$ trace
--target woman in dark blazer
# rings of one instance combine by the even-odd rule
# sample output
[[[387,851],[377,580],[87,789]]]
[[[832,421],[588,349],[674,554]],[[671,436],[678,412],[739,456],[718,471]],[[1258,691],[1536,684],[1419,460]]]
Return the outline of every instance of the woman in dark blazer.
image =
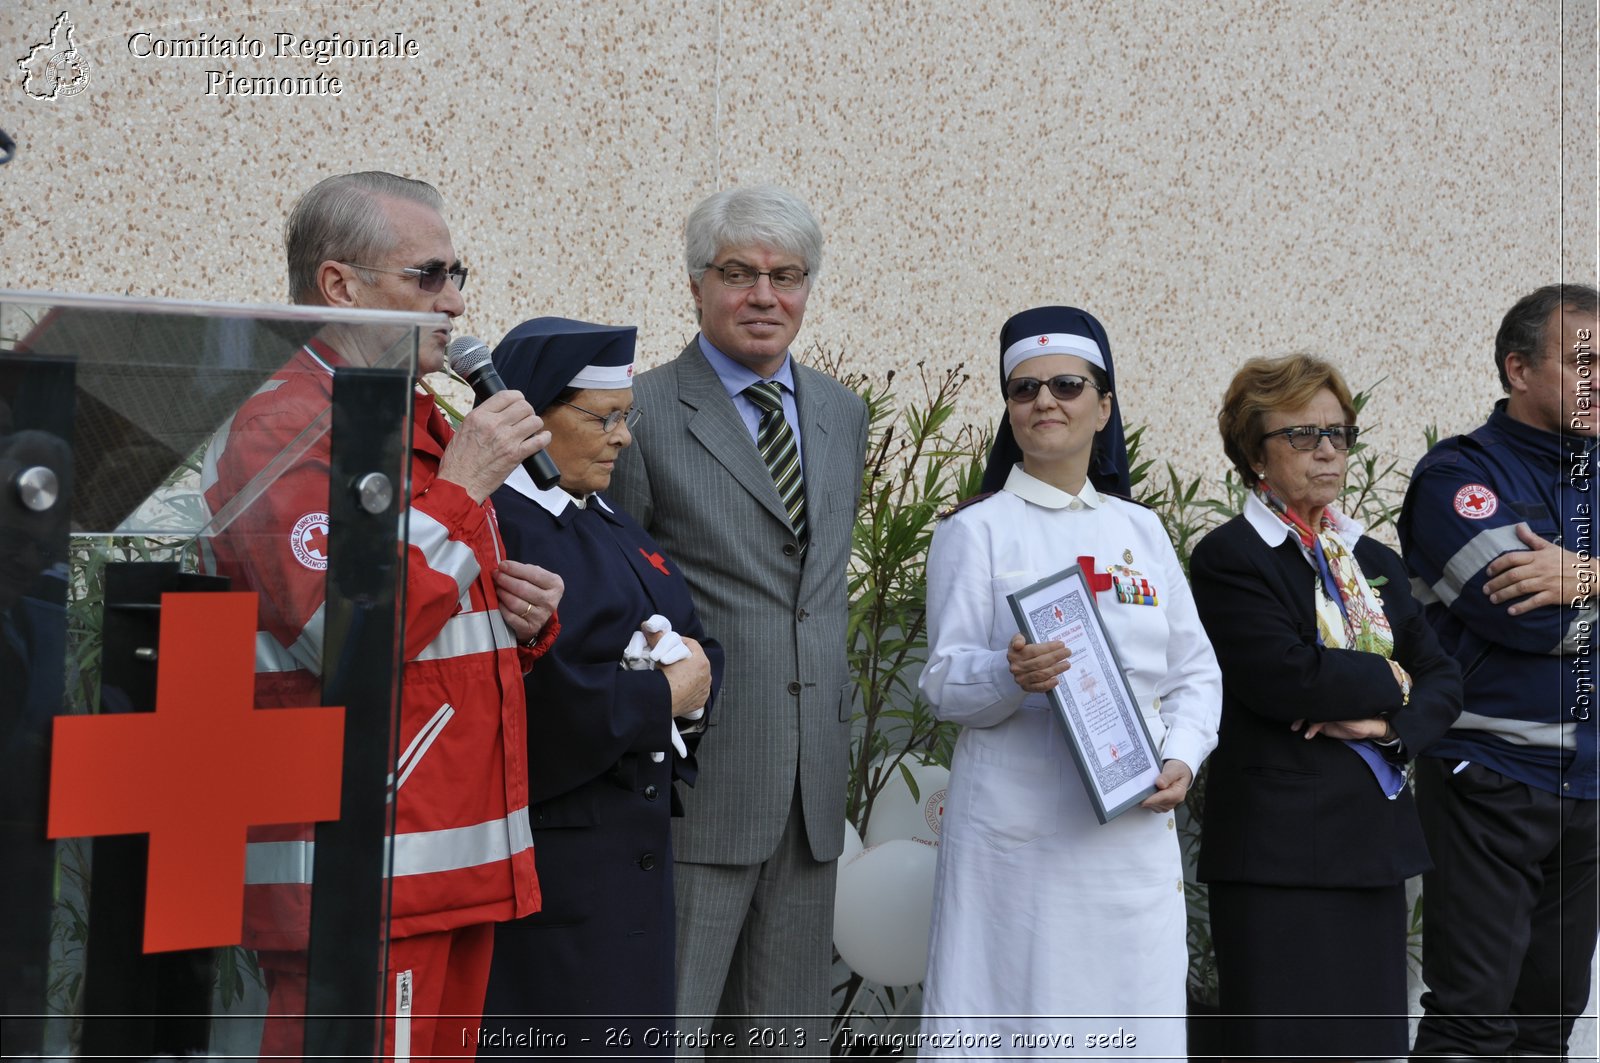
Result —
[[[1198,875],[1209,887],[1221,1009],[1228,1057],[1404,1058],[1408,1049],[1405,880],[1430,864],[1403,770],[1408,760],[1446,730],[1461,710],[1460,674],[1423,619],[1400,558],[1335,507],[1357,431],[1351,394],[1334,366],[1306,355],[1248,361],[1231,382],[1218,418],[1226,452],[1250,490],[1243,513],[1207,535],[1192,554],[1190,575],[1197,606],[1222,668],[1225,696],[1218,748],[1209,761]]]
[[[520,468],[493,497],[507,556],[549,568],[564,580],[557,637],[526,677],[530,815],[543,908],[531,917],[497,925],[479,1054],[671,1055],[671,1040],[651,1034],[673,1030],[675,934],[670,818],[678,803],[673,781],[693,782],[693,748],[722,669],[722,650],[705,636],[678,567],[632,519],[603,496],[617,453],[631,441],[629,427],[638,416],[631,387],[635,330],[541,317],[515,328],[494,352],[494,364],[509,387],[521,390],[553,434],[548,451],[562,472],[559,486],[540,491]]]

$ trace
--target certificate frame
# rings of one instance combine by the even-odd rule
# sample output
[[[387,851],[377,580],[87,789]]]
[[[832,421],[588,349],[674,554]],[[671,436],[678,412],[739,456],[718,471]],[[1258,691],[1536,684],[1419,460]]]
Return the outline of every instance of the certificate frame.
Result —
[[[1047,694],[1062,723],[1074,761],[1099,822],[1104,825],[1157,791],[1153,783],[1163,767],[1161,758],[1132,691],[1081,566],[1074,564],[1006,596],[1026,642],[1064,641],[1072,651],[1069,668]]]

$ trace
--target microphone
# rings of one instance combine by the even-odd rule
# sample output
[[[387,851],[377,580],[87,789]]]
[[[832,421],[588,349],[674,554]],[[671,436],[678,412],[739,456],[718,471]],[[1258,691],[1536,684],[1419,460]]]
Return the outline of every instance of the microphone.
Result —
[[[492,396],[508,389],[492,363],[490,350],[484,342],[476,337],[463,336],[450,341],[447,350],[447,360],[452,370],[467,381],[480,403]],[[558,485],[560,478],[559,470],[546,451],[540,450],[523,461],[522,465],[539,489],[545,490]]]

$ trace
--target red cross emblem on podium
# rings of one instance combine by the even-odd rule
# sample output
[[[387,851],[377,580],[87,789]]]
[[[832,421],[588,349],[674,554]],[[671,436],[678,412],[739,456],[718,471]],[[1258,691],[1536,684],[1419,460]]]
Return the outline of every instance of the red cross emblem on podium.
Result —
[[[329,521],[328,514],[321,512],[311,512],[302,516],[293,527],[289,536],[291,551],[298,562],[313,571],[325,571],[328,563],[328,543]]]
[[[327,528],[320,526],[310,528],[305,538],[303,545],[316,558],[324,560],[327,556]]]
[[[52,838],[138,833],[149,834],[144,952],[238,944],[241,940],[247,828],[254,825],[314,822],[339,816],[344,713],[339,706],[255,710],[253,696],[257,596],[253,593],[164,594],[162,601],[155,712],[57,717],[54,727],[47,835]]]

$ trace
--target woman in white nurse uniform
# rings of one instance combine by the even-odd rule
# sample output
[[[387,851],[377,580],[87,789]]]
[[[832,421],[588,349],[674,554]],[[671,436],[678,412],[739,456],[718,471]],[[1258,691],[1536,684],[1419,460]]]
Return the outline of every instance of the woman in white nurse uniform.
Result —
[[[1041,307],[1014,316],[1001,331],[1001,376],[1007,415],[990,456],[983,495],[957,508],[935,531],[928,562],[929,657],[919,685],[940,718],[960,723],[939,855],[924,1008],[924,1055],[1039,1055],[1066,1058],[1183,1058],[1187,961],[1184,891],[1174,811],[1216,739],[1221,697],[1221,677],[1174,550],[1154,513],[1129,501],[1126,447],[1113,395],[1110,348],[1099,321],[1075,307]],[[1112,580],[1095,600],[1163,761],[1155,794],[1105,825],[1098,822],[1047,692],[1071,673],[1062,643],[1023,644],[1006,596],[1075,562]]]

